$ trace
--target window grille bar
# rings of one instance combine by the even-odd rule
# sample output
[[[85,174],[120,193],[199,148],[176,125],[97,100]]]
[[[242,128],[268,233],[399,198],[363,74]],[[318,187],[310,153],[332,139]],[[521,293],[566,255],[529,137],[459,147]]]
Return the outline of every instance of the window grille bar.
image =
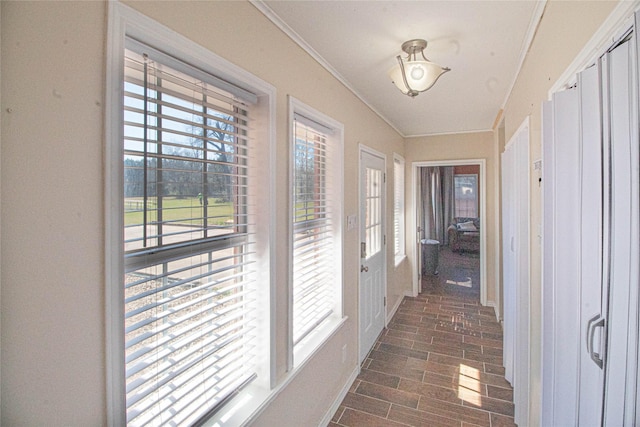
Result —
[[[144,64],[144,80],[143,84],[144,102],[144,109],[145,113],[143,117],[144,146],[143,163],[143,180],[144,184],[143,189],[143,204],[144,208],[143,217],[143,246],[146,247],[147,243],[147,217],[148,195],[148,121],[148,117],[146,113],[148,109],[148,93],[147,89],[148,85],[148,65],[145,57]]]

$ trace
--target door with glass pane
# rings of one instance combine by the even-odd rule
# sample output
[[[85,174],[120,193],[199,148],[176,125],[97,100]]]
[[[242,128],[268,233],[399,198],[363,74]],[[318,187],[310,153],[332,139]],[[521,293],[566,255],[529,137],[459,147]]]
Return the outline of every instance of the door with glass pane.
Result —
[[[385,297],[386,285],[384,273],[385,251],[385,237],[384,233],[385,215],[385,159],[365,151],[361,151],[360,162],[360,258],[359,299],[360,362],[364,360],[385,325]]]

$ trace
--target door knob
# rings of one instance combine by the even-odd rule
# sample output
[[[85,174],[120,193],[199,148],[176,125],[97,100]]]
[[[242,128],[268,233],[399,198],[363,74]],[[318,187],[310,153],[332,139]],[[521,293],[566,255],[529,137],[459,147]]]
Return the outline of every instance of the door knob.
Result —
[[[359,271],[364,272],[368,272],[368,267],[363,265],[361,265],[361,270]]]

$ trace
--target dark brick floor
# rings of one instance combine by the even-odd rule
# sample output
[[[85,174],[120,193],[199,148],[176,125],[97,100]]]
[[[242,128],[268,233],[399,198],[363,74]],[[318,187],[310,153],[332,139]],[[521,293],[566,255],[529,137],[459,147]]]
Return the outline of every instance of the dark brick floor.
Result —
[[[439,276],[428,276],[422,279],[422,293],[416,298],[405,298],[388,326],[381,335],[363,364],[361,372],[335,414],[329,426],[459,426],[513,426],[513,390],[505,379],[502,364],[502,329],[496,320],[493,308],[481,306],[479,302],[479,258],[477,254],[456,254],[443,247],[440,253]]]

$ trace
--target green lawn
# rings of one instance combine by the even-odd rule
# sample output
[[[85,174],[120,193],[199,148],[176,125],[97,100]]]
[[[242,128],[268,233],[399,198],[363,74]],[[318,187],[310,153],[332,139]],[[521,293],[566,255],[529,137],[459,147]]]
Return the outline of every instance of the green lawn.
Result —
[[[181,224],[201,224],[202,220],[193,220],[190,218],[202,218],[204,214],[204,208],[197,197],[189,198],[164,197],[162,200],[162,217],[163,221],[174,221]],[[209,203],[207,207],[208,225],[224,225],[233,220],[233,216],[234,212],[232,203],[216,203],[214,198],[209,198]],[[125,201],[125,225],[134,225],[143,223],[143,198],[127,198]],[[149,198],[147,203],[149,211],[147,220],[151,222],[157,220],[156,202],[155,198]]]

